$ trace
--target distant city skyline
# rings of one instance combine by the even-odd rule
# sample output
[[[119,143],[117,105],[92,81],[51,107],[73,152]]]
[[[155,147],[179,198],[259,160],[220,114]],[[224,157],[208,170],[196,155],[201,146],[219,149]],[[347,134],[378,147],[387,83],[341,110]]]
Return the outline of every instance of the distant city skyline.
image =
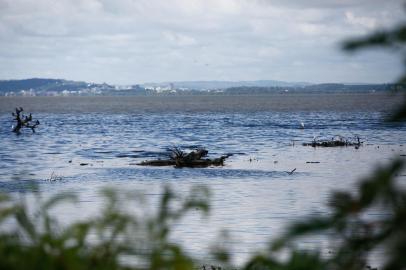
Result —
[[[192,81],[239,81],[274,80],[290,82],[328,83],[381,83],[392,82],[398,78],[402,69],[402,59],[390,52],[371,50],[354,54],[341,51],[343,41],[395,25],[404,21],[406,12],[403,0],[333,0],[329,1],[315,0],[306,1],[258,0],[119,0],[115,1],[99,0],[78,1],[74,0],[27,0],[0,0],[0,80],[34,78],[58,78],[72,80],[123,85],[153,82]]]

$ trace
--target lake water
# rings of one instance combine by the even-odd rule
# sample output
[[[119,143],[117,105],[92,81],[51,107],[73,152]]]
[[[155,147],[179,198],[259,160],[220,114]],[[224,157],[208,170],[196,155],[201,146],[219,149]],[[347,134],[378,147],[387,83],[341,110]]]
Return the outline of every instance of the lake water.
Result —
[[[315,213],[328,213],[325,205],[332,190],[354,188],[357,179],[367,175],[374,167],[406,153],[406,126],[383,123],[383,119],[400,100],[396,97],[380,93],[368,94],[293,94],[261,96],[114,97],[64,97],[0,98],[0,190],[11,194],[30,193],[30,183],[36,183],[44,196],[63,191],[73,191],[79,195],[80,203],[57,213],[61,219],[68,220],[96,214],[102,202],[99,190],[104,186],[141,191],[151,204],[147,207],[154,207],[164,185],[169,184],[177,193],[184,194],[194,185],[207,185],[212,193],[210,216],[205,218],[192,214],[175,228],[173,238],[185,244],[191,253],[203,256],[209,246],[215,242],[221,230],[226,229],[231,236],[228,241],[239,262],[251,252],[263,248],[269,239],[279,235],[290,221]],[[172,146],[177,146],[185,150],[201,147],[207,148],[210,157],[233,153],[226,161],[224,167],[175,169],[171,167],[143,167],[135,164],[145,160],[165,157]],[[21,106],[42,122],[34,135],[27,129],[19,137],[11,132],[12,120],[11,113],[16,106]],[[302,142],[310,142],[316,135],[330,138],[335,135],[350,137],[359,136],[364,143],[363,147],[315,148],[302,146]],[[63,178],[53,182],[47,181],[53,173]],[[296,169],[291,176],[286,172]],[[302,122],[306,128],[299,129]]]

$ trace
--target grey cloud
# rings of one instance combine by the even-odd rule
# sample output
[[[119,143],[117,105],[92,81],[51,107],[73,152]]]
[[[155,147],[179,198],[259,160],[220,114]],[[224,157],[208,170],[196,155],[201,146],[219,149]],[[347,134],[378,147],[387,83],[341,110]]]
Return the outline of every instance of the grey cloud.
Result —
[[[405,18],[401,1],[349,0],[339,1],[217,0],[120,0],[116,1],[100,0],[62,0],[58,1],[46,0],[29,1],[15,0],[0,0],[0,43],[1,79],[32,77],[51,77],[127,84],[147,81],[190,80],[240,80],[273,79],[293,81],[390,81],[397,76],[398,60],[392,56],[365,54],[350,58],[338,49],[340,42],[348,37],[362,35],[381,27],[388,27]]]
[[[305,8],[317,8],[326,9],[349,8],[373,8],[373,9],[377,8],[381,8],[384,6],[388,7],[390,5],[399,6],[399,3],[402,3],[402,1],[396,0],[384,0],[386,1],[378,0],[309,0],[305,1],[301,0],[291,0],[287,1],[281,0],[255,0],[258,2],[263,4],[272,5],[276,5],[286,7],[293,7],[302,9]]]

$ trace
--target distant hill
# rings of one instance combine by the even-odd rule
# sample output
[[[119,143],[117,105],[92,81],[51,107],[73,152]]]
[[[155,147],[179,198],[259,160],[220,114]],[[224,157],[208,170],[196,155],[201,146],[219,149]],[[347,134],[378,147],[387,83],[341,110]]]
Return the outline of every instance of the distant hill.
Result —
[[[0,96],[87,96],[94,95],[117,96],[158,95],[238,95],[261,94],[283,93],[287,92],[310,93],[353,92],[365,92],[388,91],[396,86],[392,84],[339,84],[335,83],[313,84],[298,82],[293,83],[269,80],[255,81],[240,81],[236,82],[226,81],[199,81],[179,82],[157,83],[151,83],[140,85],[131,85],[127,86],[111,85],[106,83],[100,84],[59,79],[54,79],[32,78],[33,79],[15,80],[4,80],[0,81]]]
[[[7,96],[19,95],[22,96],[34,96],[38,95],[42,96],[81,95],[94,95],[119,94],[124,90],[144,91],[144,89],[137,86],[115,86],[104,83],[103,84],[99,84],[59,79],[54,79],[32,78],[33,79],[15,80],[0,80],[0,95]]]
[[[389,91],[394,89],[397,85],[389,84],[345,84],[327,83],[325,84],[317,84],[309,85],[298,87],[244,87],[246,86],[238,87],[233,87],[225,89],[222,93],[227,94],[266,94],[286,92],[303,93],[347,93],[376,92]]]
[[[9,91],[23,90],[36,89],[54,87],[58,87],[56,86],[61,85],[66,81],[59,79],[46,79],[32,78],[34,79],[14,80],[6,80],[0,81],[0,89],[2,92]]]

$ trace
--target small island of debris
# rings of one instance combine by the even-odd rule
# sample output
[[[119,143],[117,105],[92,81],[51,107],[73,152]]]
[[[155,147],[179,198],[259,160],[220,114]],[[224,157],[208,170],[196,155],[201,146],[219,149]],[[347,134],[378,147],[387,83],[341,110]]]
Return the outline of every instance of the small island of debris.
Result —
[[[168,159],[160,160],[162,159],[145,161],[137,164],[143,166],[173,166],[177,168],[186,167],[195,168],[199,168],[213,166],[224,166],[224,160],[230,156],[230,154],[221,156],[222,157],[211,159],[205,158],[209,152],[205,149],[199,149],[189,152],[191,153],[186,153],[178,148],[179,147],[174,147],[171,151],[171,153]]]
[[[312,142],[308,143],[304,143],[302,144],[303,146],[322,147],[334,147],[351,146],[355,146],[356,148],[360,147],[363,143],[358,136],[356,136],[352,139],[350,139],[340,135],[336,135],[330,139],[320,139],[319,137],[315,137]]]

